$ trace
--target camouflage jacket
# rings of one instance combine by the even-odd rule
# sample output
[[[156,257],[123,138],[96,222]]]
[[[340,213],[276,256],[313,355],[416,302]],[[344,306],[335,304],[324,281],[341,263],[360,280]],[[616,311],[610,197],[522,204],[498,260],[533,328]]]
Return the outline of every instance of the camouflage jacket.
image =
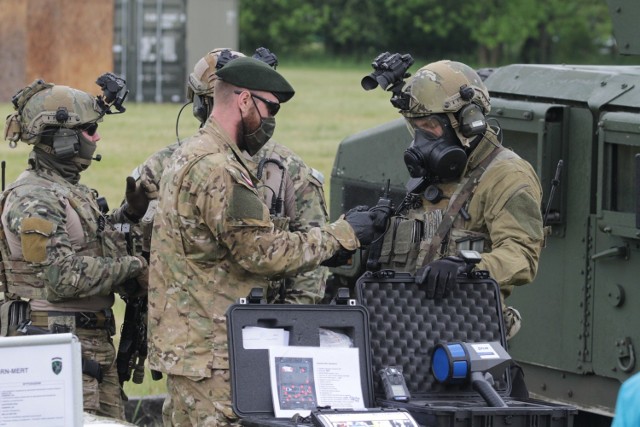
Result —
[[[229,305],[241,297],[247,296],[253,287],[266,287],[268,277],[311,270],[333,255],[341,246],[351,250],[359,244],[350,226],[343,219],[316,229],[312,228],[308,233],[289,232],[275,228],[265,204],[258,195],[255,178],[245,165],[244,160],[235,144],[216,122],[210,120],[195,136],[183,143],[173,156],[161,179],[159,203],[153,226],[149,294],[149,359],[151,368],[176,375],[211,376],[211,369],[228,369],[228,355],[225,313]]]
[[[300,157],[287,147],[270,140],[254,157],[246,162],[246,166],[255,174],[261,161],[265,159],[273,159],[283,164],[285,176],[276,175],[272,178],[268,175],[279,169],[271,163],[267,162],[258,189],[268,207],[273,195],[278,193],[281,179],[291,185],[283,185],[282,197],[283,201],[282,211],[275,214],[286,220],[283,224],[290,231],[308,231],[314,227],[321,227],[327,223],[328,217],[323,188],[323,176],[317,171],[307,166]],[[318,303],[323,299],[328,271],[327,267],[318,268],[286,279],[287,287],[285,303]],[[157,192],[159,188],[162,171],[170,165],[169,160],[171,156],[182,143],[177,142],[158,151],[152,155],[134,171],[133,176],[142,181],[151,199],[157,199]],[[141,227],[145,228],[156,212],[153,203],[149,214],[142,222]],[[281,281],[271,283],[269,295],[276,294]],[[271,190],[265,190],[268,185]]]
[[[292,186],[285,185],[283,192],[283,211],[275,214],[285,216],[288,220],[288,230],[293,231],[301,231],[306,232],[315,227],[320,227],[328,223],[328,214],[324,196],[323,184],[324,178],[320,172],[307,166],[299,156],[287,147],[270,140],[253,158],[256,171],[259,164],[267,159],[272,159],[281,163],[284,168],[282,172],[290,179]],[[284,301],[288,303],[318,303],[323,299],[327,278],[329,273],[327,267],[319,267],[311,271],[287,279]],[[285,177],[278,174],[278,168],[269,162],[271,173],[275,172],[275,179],[270,179],[264,172],[261,181],[263,186],[269,186],[270,190],[264,191],[263,197],[268,207],[274,194],[278,193],[281,182]],[[275,282],[272,286],[276,292],[280,282]]]
[[[37,299],[82,308],[84,298],[90,307],[94,307],[95,302],[88,302],[89,298],[112,296],[113,289],[128,279],[138,276],[145,267],[139,258],[127,255],[125,239],[100,212],[94,191],[81,184],[73,185],[49,169],[26,170],[0,195],[0,205],[3,231],[0,235],[0,248],[4,261],[8,292],[21,297]]]
[[[389,230],[385,235],[382,251],[381,261],[385,267],[414,273],[416,269],[436,258],[455,254],[459,249],[472,249],[482,253],[482,259],[477,268],[487,270],[500,286],[503,299],[509,296],[514,286],[531,282],[535,277],[544,237],[541,210],[542,192],[538,177],[530,164],[511,151],[500,146],[495,133],[488,131],[485,138],[471,154],[460,181],[437,185],[444,192],[442,200],[434,204],[422,197],[420,206],[412,209],[404,216],[393,218]],[[472,192],[463,205],[468,217],[458,212],[452,226],[439,247],[431,249],[432,241],[450,205],[459,195],[469,177],[494,150],[498,150],[472,187]]]

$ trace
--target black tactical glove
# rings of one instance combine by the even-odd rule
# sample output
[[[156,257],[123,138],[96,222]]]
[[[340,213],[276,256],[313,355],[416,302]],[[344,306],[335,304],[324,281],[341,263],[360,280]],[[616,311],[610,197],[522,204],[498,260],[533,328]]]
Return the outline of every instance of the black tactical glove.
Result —
[[[378,209],[369,209],[368,206],[361,205],[353,208],[345,214],[345,219],[352,227],[361,245],[366,246],[370,245],[376,237],[380,235],[386,228],[387,215],[386,211]]]
[[[423,267],[417,270],[415,277],[415,282],[425,288],[426,292],[426,297],[430,299],[437,298],[443,298],[458,284],[458,275],[466,270],[467,264],[461,258],[455,257],[447,257],[441,259],[435,260]]]
[[[390,205],[384,205],[378,204],[369,210],[375,215],[374,221],[374,225],[377,231],[384,232],[386,229],[388,219],[393,215],[393,207]]]
[[[345,265],[349,262],[355,251],[348,250],[341,247],[333,256],[327,259],[321,263],[322,266],[331,267],[337,267]]]
[[[125,212],[128,218],[135,222],[141,219],[145,214],[149,204],[149,200],[145,191],[141,183],[136,182],[135,178],[128,176],[126,179],[126,192],[125,190],[126,207]]]

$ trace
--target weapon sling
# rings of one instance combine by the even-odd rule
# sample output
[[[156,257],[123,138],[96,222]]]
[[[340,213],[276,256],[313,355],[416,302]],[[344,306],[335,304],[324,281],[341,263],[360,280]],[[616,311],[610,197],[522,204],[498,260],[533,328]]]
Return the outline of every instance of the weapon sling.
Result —
[[[470,174],[466,182],[464,183],[457,196],[449,205],[440,224],[437,229],[427,250],[424,259],[419,260],[419,267],[424,266],[433,260],[433,258],[441,247],[452,226],[454,221],[463,205],[467,202],[475,190],[480,178],[489,164],[504,148],[498,145],[492,152],[488,154]]]

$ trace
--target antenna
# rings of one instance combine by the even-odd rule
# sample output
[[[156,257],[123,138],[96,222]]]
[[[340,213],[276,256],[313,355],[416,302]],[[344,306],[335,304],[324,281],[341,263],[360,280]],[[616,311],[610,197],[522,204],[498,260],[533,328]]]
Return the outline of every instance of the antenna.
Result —
[[[564,160],[560,159],[557,164],[555,175],[551,182],[551,188],[549,197],[546,209],[544,214],[543,221],[543,226],[546,226],[549,215],[551,204],[555,195],[555,191],[560,182],[560,178],[563,165],[563,161]]]

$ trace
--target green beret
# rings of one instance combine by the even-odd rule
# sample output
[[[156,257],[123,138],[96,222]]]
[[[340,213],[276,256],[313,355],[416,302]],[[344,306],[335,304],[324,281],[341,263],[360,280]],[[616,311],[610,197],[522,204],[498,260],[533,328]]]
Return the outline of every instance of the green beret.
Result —
[[[294,90],[284,77],[264,62],[254,58],[248,57],[241,57],[229,62],[215,73],[221,80],[241,88],[271,92],[277,97],[280,102],[285,102],[292,98],[294,94]]]

